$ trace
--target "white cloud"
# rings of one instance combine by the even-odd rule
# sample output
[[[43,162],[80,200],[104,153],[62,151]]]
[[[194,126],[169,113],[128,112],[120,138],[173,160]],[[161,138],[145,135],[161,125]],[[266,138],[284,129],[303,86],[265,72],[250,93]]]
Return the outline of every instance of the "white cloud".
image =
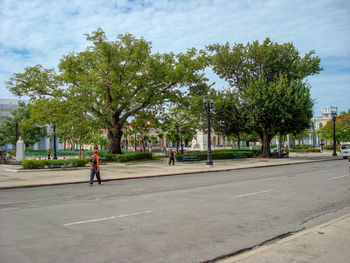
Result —
[[[350,64],[350,26],[350,3],[346,0],[290,1],[268,0],[253,1],[209,0],[168,0],[135,0],[131,1],[123,0],[110,1],[76,0],[47,1],[43,0],[2,0],[0,6],[0,83],[6,81],[15,72],[22,72],[24,67],[41,63],[46,67],[55,67],[62,55],[72,51],[81,51],[88,45],[83,34],[90,33],[100,27],[105,31],[110,40],[114,40],[117,34],[128,32],[152,42],[154,52],[182,52],[191,47],[201,48],[212,43],[244,43],[257,40],[262,41],[268,36],[277,43],[292,42],[303,55],[313,48],[322,60],[325,71],[312,78],[313,92],[320,103],[330,104],[332,96],[324,89],[325,83],[339,83],[339,90],[332,91],[337,94],[332,104],[338,104],[337,96],[342,99],[349,89],[349,80],[345,77],[339,78],[339,72],[346,76],[349,72]],[[11,96],[3,84],[0,84],[0,97],[7,97]],[[349,103],[339,98],[339,102],[350,108]]]

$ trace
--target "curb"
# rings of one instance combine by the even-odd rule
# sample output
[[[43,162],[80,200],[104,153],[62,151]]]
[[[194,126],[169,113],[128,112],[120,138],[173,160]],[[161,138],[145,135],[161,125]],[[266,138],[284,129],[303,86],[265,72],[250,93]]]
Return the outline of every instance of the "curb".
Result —
[[[325,159],[323,160],[309,160],[300,162],[288,163],[278,164],[262,165],[251,167],[243,167],[224,169],[209,171],[211,170],[200,171],[186,172],[166,174],[154,175],[149,175],[134,177],[128,177],[114,178],[102,180],[103,182],[123,180],[131,180],[151,178],[182,175],[196,174],[212,172],[212,173],[217,172],[222,172],[236,170],[242,170],[256,168],[272,167],[277,166],[281,166],[299,164],[310,163],[315,162],[319,162],[339,160],[341,159]],[[89,183],[87,179],[83,181],[66,182],[52,183],[48,183],[28,185],[4,186],[0,186],[0,190],[12,189],[21,188],[29,188],[40,187],[60,185]],[[51,168],[50,170],[47,171],[51,171]]]
[[[350,214],[347,214],[340,217],[324,223],[313,227],[311,228],[298,231],[294,234],[290,235],[288,235],[284,238],[283,238],[272,244],[270,244],[259,246],[248,251],[240,253],[234,256],[229,256],[220,260],[219,263],[234,263],[249,257],[260,253],[270,249],[275,245],[278,244],[282,244],[286,243],[295,239],[306,235],[317,230],[321,229],[338,222],[346,218],[350,217]]]

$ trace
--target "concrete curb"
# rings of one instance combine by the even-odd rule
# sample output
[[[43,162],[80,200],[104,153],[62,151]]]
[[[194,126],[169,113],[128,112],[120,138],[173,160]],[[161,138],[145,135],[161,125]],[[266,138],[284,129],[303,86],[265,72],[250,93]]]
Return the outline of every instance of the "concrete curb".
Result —
[[[170,173],[166,174],[137,176],[138,177],[129,177],[125,176],[125,177],[105,179],[102,181],[107,182],[109,181],[128,180],[143,179],[148,178],[152,178],[170,176],[184,175],[204,173],[211,172],[222,172],[236,170],[242,170],[256,168],[260,168],[277,166],[281,166],[306,163],[319,162],[339,160],[341,159],[323,159],[321,160],[305,160],[298,162],[289,163],[275,164],[260,165],[252,167],[241,167],[225,169],[215,170],[196,171],[188,172]],[[49,183],[37,184],[27,185],[5,186],[0,186],[0,190],[12,189],[23,188],[29,188],[40,187],[60,185],[73,184],[77,184],[88,183],[87,180],[83,180],[79,181],[70,181],[54,183]],[[77,169],[72,168],[73,171]],[[52,171],[50,168],[48,171]],[[35,169],[30,171],[36,171]],[[66,167],[62,170],[67,169]],[[91,167],[86,167],[89,169]],[[86,169],[85,167],[82,169]]]
[[[308,229],[302,230],[301,231],[294,234],[289,235],[271,244],[261,245],[263,246],[257,246],[256,248],[249,251],[243,252],[231,257],[228,257],[220,260],[218,263],[235,263],[254,255],[261,253],[272,248],[277,244],[283,244],[298,238],[306,235],[310,233],[336,223],[346,218],[350,217],[350,214],[347,214],[340,217],[319,225],[313,227]]]

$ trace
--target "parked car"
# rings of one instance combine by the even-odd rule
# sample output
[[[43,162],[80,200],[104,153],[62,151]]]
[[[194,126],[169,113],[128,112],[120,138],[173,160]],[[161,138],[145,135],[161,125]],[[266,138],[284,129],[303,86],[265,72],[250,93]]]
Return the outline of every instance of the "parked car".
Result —
[[[345,143],[341,143],[340,151],[340,155],[344,158],[343,159],[349,158],[347,157],[350,157],[350,142],[343,142]]]

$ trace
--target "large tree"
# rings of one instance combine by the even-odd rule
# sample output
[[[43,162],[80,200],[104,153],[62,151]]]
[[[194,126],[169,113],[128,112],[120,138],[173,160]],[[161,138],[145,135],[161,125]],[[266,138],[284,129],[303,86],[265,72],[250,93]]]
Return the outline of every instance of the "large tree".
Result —
[[[261,44],[257,41],[246,45],[240,44],[236,44],[231,47],[228,43],[224,45],[216,44],[207,47],[208,57],[214,71],[219,77],[225,79],[230,85],[234,89],[238,92],[241,102],[245,109],[245,116],[247,120],[246,126],[247,132],[254,131],[259,135],[262,142],[261,156],[268,157],[270,153],[269,145],[273,137],[277,134],[297,133],[302,130],[308,127],[312,116],[313,101],[310,97],[310,87],[305,81],[305,77],[319,73],[322,69],[320,66],[320,59],[313,56],[315,51],[311,51],[303,57],[299,56],[299,51],[294,47],[292,43],[278,44],[267,39]]]
[[[202,70],[207,62],[199,55],[195,49],[191,49],[184,53],[152,54],[151,49],[151,44],[142,38],[138,39],[130,34],[118,35],[117,41],[108,41],[104,32],[99,29],[86,37],[93,44],[82,52],[65,55],[59,63],[59,76],[52,70],[44,69],[40,66],[26,68],[25,72],[15,74],[8,83],[8,87],[14,94],[31,96],[34,101],[39,96],[44,97],[49,96],[59,100],[73,102],[66,105],[79,107],[81,112],[85,112],[88,116],[97,121],[98,128],[107,128],[109,153],[121,153],[122,127],[129,117],[136,117],[140,111],[160,105],[167,101],[173,101],[182,96],[185,89],[179,88],[188,88],[189,92],[197,91],[204,76]]]

